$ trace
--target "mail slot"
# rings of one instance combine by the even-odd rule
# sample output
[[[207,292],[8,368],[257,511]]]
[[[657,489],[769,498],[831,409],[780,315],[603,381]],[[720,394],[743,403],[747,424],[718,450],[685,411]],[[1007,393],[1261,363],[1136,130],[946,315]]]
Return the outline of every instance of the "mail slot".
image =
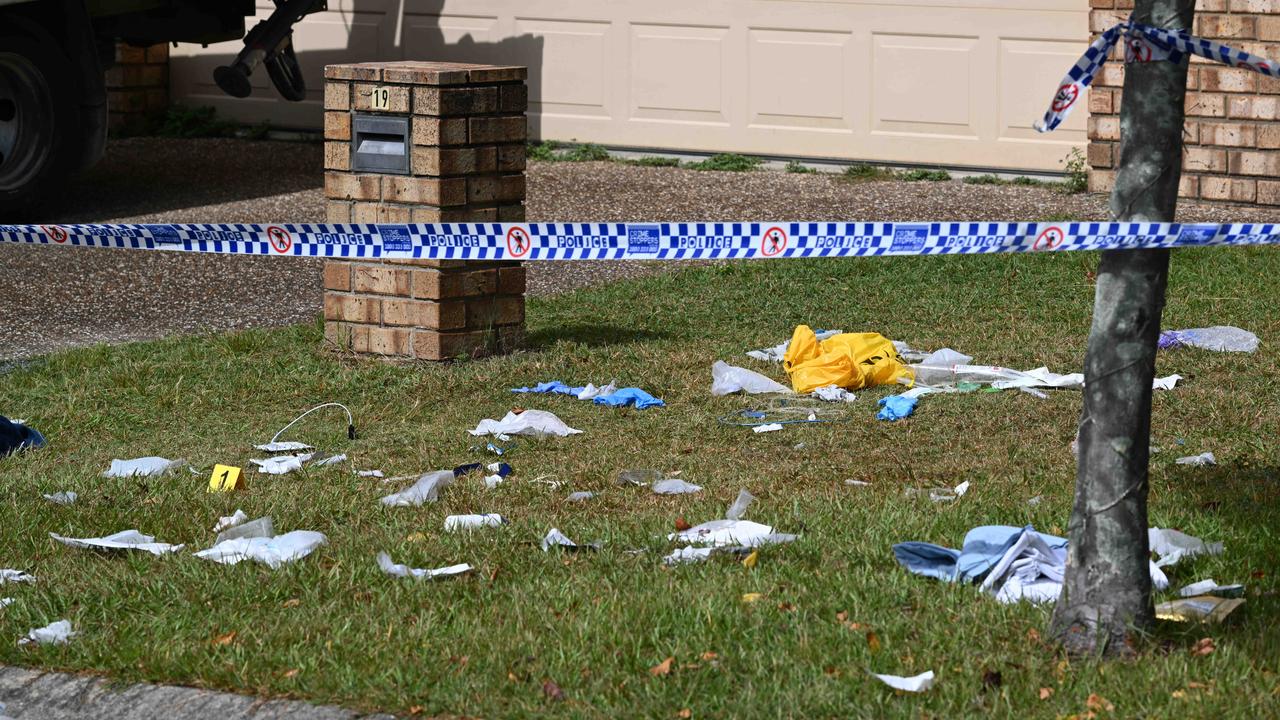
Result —
[[[409,118],[366,115],[356,113],[353,118],[351,147],[352,151],[352,168],[356,171],[370,171],[397,174],[410,174]]]

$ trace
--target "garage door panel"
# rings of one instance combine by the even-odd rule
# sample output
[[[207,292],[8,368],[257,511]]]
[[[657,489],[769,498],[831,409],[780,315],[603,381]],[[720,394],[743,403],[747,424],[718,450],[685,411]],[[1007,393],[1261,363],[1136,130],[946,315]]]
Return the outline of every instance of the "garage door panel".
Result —
[[[1059,77],[1081,56],[1079,43],[1041,39],[1001,38],[999,56],[1000,139],[1035,140],[1047,139],[1061,143],[1077,143],[1085,141],[1087,112],[1073,112],[1053,134],[1046,136],[1033,130],[1033,122],[1043,116],[1056,84],[1047,85],[1041,80],[1046,77]]]
[[[632,118],[653,121],[728,124],[724,82],[727,27],[698,27],[644,24],[631,26],[629,88]]]
[[[974,37],[876,34],[872,38],[872,56],[873,94],[870,106],[873,133],[881,132],[958,135],[976,137],[972,84],[978,38]]]
[[[837,33],[807,30],[787,30],[751,28],[748,32],[750,126],[809,131],[816,129],[852,132],[852,120],[849,116],[847,63],[853,36],[848,32]]]
[[[608,65],[606,50],[610,24],[605,22],[527,18],[516,17],[515,33],[541,39],[542,54],[539,71],[529,75],[530,111],[545,114],[596,117],[608,117],[605,71]]]

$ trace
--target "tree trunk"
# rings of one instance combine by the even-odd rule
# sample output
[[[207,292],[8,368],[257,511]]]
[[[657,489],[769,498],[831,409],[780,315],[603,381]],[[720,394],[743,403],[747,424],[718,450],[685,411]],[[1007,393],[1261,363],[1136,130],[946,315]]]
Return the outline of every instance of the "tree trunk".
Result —
[[[1052,615],[1050,630],[1070,653],[1124,655],[1134,652],[1136,636],[1154,623],[1149,566],[1147,503],[1152,381],[1169,264],[1169,250],[1103,251],[1097,276],[1094,313],[1085,362],[1086,383],[1079,432],[1079,456],[1074,504],[1068,530],[1069,546],[1064,588]],[[1162,61],[1126,64],[1121,121],[1121,159],[1110,203],[1113,217],[1119,221],[1173,222],[1180,176],[1187,59],[1178,64]],[[1190,29],[1195,0],[1137,0],[1132,19],[1155,27]]]

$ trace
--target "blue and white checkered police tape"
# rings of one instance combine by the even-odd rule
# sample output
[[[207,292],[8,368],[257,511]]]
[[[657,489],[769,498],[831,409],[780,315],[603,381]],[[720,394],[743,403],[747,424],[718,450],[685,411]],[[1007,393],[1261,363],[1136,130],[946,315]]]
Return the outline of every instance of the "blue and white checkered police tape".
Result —
[[[1042,133],[1052,131],[1064,120],[1101,68],[1121,36],[1125,36],[1125,60],[1126,64],[1162,61],[1180,62],[1187,54],[1193,54],[1229,65],[1280,78],[1280,63],[1242,51],[1214,41],[1190,35],[1187,31],[1157,28],[1130,20],[1116,25],[1102,33],[1090,46],[1062,80],[1043,118],[1035,123],[1035,128]]]
[[[1280,244],[1280,224],[1194,224],[1092,222],[1040,223],[980,222],[767,222],[707,223],[452,223],[430,224],[330,224],[0,225],[0,242],[227,254],[340,258],[501,260],[634,260],[743,259],[971,254],[1013,252],[1166,248],[1199,246]]]

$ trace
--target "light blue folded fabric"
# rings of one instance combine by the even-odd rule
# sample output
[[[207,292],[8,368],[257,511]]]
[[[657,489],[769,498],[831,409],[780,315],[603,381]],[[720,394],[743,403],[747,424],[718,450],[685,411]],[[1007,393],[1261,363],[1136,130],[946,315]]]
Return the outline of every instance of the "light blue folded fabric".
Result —
[[[977,582],[991,570],[1018,539],[1024,530],[1035,532],[1033,527],[1029,525],[1024,528],[1009,526],[982,526],[972,529],[966,535],[960,551],[928,543],[911,541],[893,545],[893,551],[899,563],[912,573],[936,578],[949,582]],[[1036,533],[1052,549],[1062,549],[1067,547],[1067,540],[1060,537]]]
[[[665,407],[665,402],[638,388],[622,388],[609,395],[596,397],[593,401],[597,404],[619,407],[634,404],[637,409],[644,409],[650,407]]]

